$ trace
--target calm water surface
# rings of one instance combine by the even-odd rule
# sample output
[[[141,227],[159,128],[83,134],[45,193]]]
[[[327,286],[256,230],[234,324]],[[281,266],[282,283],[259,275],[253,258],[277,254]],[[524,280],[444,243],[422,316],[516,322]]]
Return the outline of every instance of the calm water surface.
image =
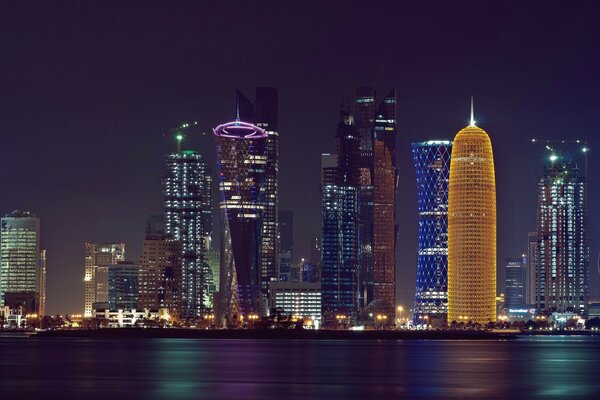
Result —
[[[585,399],[600,398],[600,338],[579,337],[547,337],[525,338],[515,341],[306,341],[155,339],[123,340],[44,339],[0,337],[0,399],[132,399],[359,399],[382,398],[465,399]]]

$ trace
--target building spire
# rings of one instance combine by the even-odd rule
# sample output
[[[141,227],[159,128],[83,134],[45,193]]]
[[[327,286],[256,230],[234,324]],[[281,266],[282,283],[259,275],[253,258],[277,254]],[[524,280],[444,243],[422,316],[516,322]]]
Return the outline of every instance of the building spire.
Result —
[[[475,125],[474,112],[474,105],[473,96],[471,96],[471,109],[470,118],[470,122],[469,126],[473,127],[477,125]]]

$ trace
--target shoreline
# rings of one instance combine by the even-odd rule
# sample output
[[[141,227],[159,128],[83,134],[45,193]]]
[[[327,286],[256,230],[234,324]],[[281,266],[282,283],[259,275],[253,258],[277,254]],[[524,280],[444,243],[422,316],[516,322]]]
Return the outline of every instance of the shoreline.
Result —
[[[504,333],[484,331],[384,331],[310,330],[277,329],[233,330],[208,330],[171,328],[167,329],[149,328],[105,328],[93,330],[66,330],[44,331],[32,333],[28,336],[35,338],[68,338],[113,339],[175,338],[186,339],[251,339],[274,340],[513,340],[517,339],[517,335],[513,333]]]

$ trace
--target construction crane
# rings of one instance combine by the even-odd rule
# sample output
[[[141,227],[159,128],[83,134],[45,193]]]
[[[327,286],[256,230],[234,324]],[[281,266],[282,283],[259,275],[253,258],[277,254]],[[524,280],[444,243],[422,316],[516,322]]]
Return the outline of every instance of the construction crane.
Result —
[[[595,140],[579,139],[546,139],[532,138],[530,141],[535,144],[535,143],[544,144],[547,150],[551,151],[553,153],[550,157],[551,161],[557,160],[556,152],[552,146],[555,144],[572,144],[581,146],[581,150],[584,156],[584,175],[586,178],[586,186],[587,186],[588,166],[588,155],[590,151],[590,145],[595,144],[600,144],[600,141]],[[587,187],[586,188],[586,195],[587,193]]]
[[[163,133],[163,136],[172,137],[176,139],[177,145],[177,153],[181,153],[181,143],[186,136],[197,135],[207,135],[202,129],[201,130],[196,120],[191,123],[185,122],[176,127],[168,129],[167,131]]]

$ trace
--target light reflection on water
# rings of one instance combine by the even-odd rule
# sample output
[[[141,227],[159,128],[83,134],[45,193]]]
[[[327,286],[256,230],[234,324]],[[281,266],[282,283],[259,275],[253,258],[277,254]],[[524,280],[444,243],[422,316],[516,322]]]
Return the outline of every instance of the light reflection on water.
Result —
[[[529,337],[514,341],[309,341],[148,339],[115,341],[111,340],[33,339],[0,337],[0,392],[3,398],[77,398],[114,400],[119,398],[138,399],[306,399],[313,398],[336,399],[399,398],[447,399],[554,398],[595,398],[600,396],[600,383],[596,377],[600,360],[600,339],[585,337]]]

